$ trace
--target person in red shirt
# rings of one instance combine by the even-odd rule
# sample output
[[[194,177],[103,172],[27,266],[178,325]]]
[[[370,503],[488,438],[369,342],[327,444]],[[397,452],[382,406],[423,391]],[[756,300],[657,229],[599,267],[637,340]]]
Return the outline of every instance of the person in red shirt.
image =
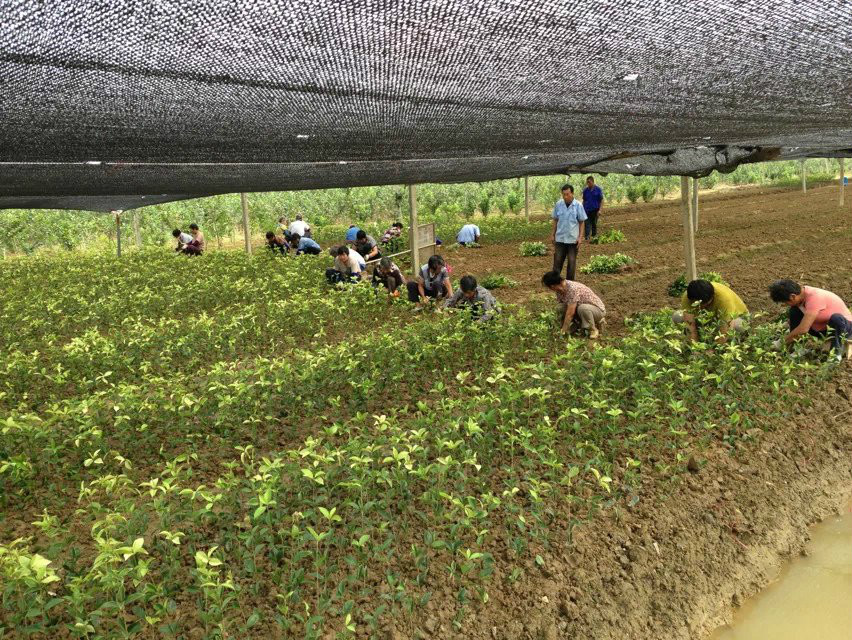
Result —
[[[554,271],[546,272],[542,277],[542,285],[556,294],[557,302],[556,320],[562,332],[568,334],[575,334],[579,328],[587,332],[590,339],[598,339],[601,326],[605,323],[606,308],[600,297],[584,284],[563,278],[560,272]]]
[[[830,339],[834,358],[839,362],[844,356],[848,359],[852,358],[852,313],[844,301],[832,292],[814,287],[800,285],[796,282],[788,279],[782,279],[772,283],[769,288],[770,297],[773,301],[785,304],[790,307],[789,316],[790,331],[784,340],[784,346],[789,346],[800,336],[807,334]]]

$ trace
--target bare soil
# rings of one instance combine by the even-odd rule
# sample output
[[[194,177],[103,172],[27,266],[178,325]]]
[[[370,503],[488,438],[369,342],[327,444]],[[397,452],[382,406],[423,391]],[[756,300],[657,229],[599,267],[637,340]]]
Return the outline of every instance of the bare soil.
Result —
[[[734,609],[773,579],[784,560],[801,552],[809,537],[808,526],[840,511],[852,492],[852,371],[848,366],[811,407],[790,406],[788,419],[773,432],[752,429],[750,442],[733,454],[723,446],[706,452],[683,482],[643,497],[633,508],[607,510],[574,531],[573,542],[548,550],[549,565],[526,576],[510,587],[494,589],[491,603],[466,620],[463,632],[456,634],[436,604],[422,613],[424,622],[413,637],[482,640],[584,638],[619,640],[627,638],[700,639],[731,619]],[[508,576],[495,575],[495,584]],[[393,632],[389,637],[411,637]]]

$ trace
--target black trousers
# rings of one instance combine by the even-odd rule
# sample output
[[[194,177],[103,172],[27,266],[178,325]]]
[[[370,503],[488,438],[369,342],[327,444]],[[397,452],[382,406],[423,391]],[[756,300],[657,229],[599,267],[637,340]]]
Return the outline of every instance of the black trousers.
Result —
[[[829,319],[826,329],[820,330],[810,329],[808,334],[819,337],[830,337],[832,341],[832,349],[837,353],[841,353],[846,340],[852,339],[852,323],[840,314],[833,314]],[[804,316],[803,312],[797,307],[791,307],[789,313],[789,326],[791,330],[796,328],[801,322]]]
[[[596,237],[598,233],[597,228],[599,210],[586,210],[587,218],[585,226],[585,239],[588,240],[592,237]]]
[[[384,285],[390,293],[392,293],[402,286],[402,280],[392,273],[385,277],[379,276],[374,272],[372,280],[373,287],[374,286]]]
[[[358,282],[360,278],[356,275],[352,274],[345,274],[338,270],[331,268],[327,268],[325,274],[326,278],[329,284],[334,284],[342,282]]]
[[[306,247],[306,248],[298,252],[298,253],[302,254],[313,255],[320,255],[321,251],[319,248],[313,247]]]
[[[408,281],[407,286],[408,298],[410,302],[417,303],[420,298],[418,282],[414,281]],[[424,288],[424,292],[427,298],[439,298],[439,291],[435,289]]]
[[[566,243],[556,242],[554,254],[553,270],[561,274],[562,269],[567,257],[567,266],[565,278],[569,280],[575,280],[575,273],[578,247],[576,243]]]

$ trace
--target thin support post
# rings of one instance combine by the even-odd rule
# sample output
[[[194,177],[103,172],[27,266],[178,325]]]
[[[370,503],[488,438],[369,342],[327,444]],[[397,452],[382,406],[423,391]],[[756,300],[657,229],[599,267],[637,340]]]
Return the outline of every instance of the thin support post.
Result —
[[[135,241],[137,248],[142,248],[142,240],[141,235],[139,217],[139,213],[136,209],[133,214],[133,225]]]
[[[802,192],[805,193],[807,192],[807,178],[805,162],[803,158],[800,162],[801,176],[801,180]]]
[[[250,226],[248,205],[246,193],[241,193],[242,218],[243,224],[245,247],[246,253],[251,254],[252,250],[251,249]]]
[[[699,225],[698,206],[698,178],[693,178],[692,183],[692,201],[691,212],[693,223],[693,228],[694,234],[698,232]]]
[[[410,245],[412,264],[412,271],[415,277],[418,275],[420,266],[418,240],[417,194],[416,185],[412,184],[408,186],[409,194],[409,204],[410,214],[409,218],[410,232]]]
[[[121,211],[114,211],[116,225],[117,249],[117,257],[121,257]]]
[[[697,274],[693,220],[690,210],[690,179],[686,176],[681,176],[681,206],[684,234],[684,244],[687,282],[697,279]]]
[[[530,220],[529,215],[529,191],[528,176],[524,176],[524,186],[525,208],[525,213],[526,223],[529,223]]]
[[[845,159],[840,157],[840,167],[839,190],[839,206],[842,207],[844,206],[844,202],[845,190],[844,184],[845,172]]]

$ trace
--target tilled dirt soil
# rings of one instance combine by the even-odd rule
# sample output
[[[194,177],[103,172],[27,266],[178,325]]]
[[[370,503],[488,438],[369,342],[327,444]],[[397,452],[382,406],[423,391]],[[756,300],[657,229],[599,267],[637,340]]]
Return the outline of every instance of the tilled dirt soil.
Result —
[[[603,640],[646,639],[698,639],[732,618],[733,609],[773,579],[783,560],[801,552],[809,537],[808,526],[842,509],[852,491],[852,403],[852,368],[847,367],[825,390],[813,407],[789,406],[789,418],[772,433],[753,428],[749,442],[735,453],[721,446],[704,452],[695,471],[676,486],[645,496],[632,508],[607,510],[574,531],[573,542],[548,550],[549,564],[515,583],[513,588],[494,589],[490,605],[466,619],[463,631],[456,634],[437,606],[426,608],[424,625],[410,634],[391,633],[389,637],[447,638],[476,640],[581,638]],[[507,577],[496,575],[495,583]]]
[[[495,589],[489,606],[466,621],[463,631],[456,634],[440,610],[428,608],[414,638],[519,639],[593,638],[599,640],[700,638],[732,618],[733,609],[772,579],[783,560],[801,551],[808,538],[808,526],[839,510],[852,493],[852,365],[846,364],[840,374],[819,393],[812,407],[789,406],[789,418],[770,433],[754,429],[751,441],[735,453],[722,446],[704,453],[697,470],[682,483],[641,499],[633,508],[607,510],[574,531],[573,542],[547,550],[552,560],[546,568],[526,575],[511,588]],[[718,271],[742,297],[751,310],[777,314],[784,310],[768,300],[767,287],[772,280],[787,277],[832,290],[852,301],[852,212],[838,207],[836,185],[800,191],[749,188],[701,196],[697,250],[699,271]],[[638,260],[638,268],[619,275],[578,275],[578,279],[599,292],[610,310],[608,332],[621,333],[624,316],[675,304],[665,291],[683,269],[683,235],[678,201],[605,209],[601,231],[617,227],[627,235],[626,243],[582,246],[578,267],[596,253],[625,253]],[[445,251],[457,281],[462,274],[504,273],[520,283],[517,287],[495,291],[500,301],[549,305],[552,295],[540,286],[541,273],[551,268],[553,257],[521,258],[516,245],[490,245],[484,237],[484,248]]]
[[[766,311],[776,314],[783,309],[769,301],[766,287],[773,279],[788,278],[833,290],[846,300],[852,300],[852,193],[848,195],[845,209],[838,208],[836,185],[809,189],[806,195],[796,190],[769,188],[745,188],[701,195],[696,246],[699,272],[718,271],[753,311]],[[673,305],[675,300],[667,296],[668,285],[684,272],[683,235],[679,202],[669,201],[604,209],[599,232],[614,228],[624,231],[627,241],[608,245],[581,245],[576,278],[599,293],[607,306],[609,317],[608,330],[618,332],[626,315]],[[552,251],[545,257],[520,257],[517,244],[489,245],[485,236],[483,248],[447,250],[444,255],[453,267],[455,281],[467,272],[481,277],[490,273],[504,273],[519,283],[518,287],[496,290],[497,299],[510,303],[549,302],[553,296],[540,285],[541,274],[552,268]],[[580,274],[579,269],[593,254],[625,253],[638,261],[637,267],[624,274]],[[549,245],[549,237],[540,238]]]

